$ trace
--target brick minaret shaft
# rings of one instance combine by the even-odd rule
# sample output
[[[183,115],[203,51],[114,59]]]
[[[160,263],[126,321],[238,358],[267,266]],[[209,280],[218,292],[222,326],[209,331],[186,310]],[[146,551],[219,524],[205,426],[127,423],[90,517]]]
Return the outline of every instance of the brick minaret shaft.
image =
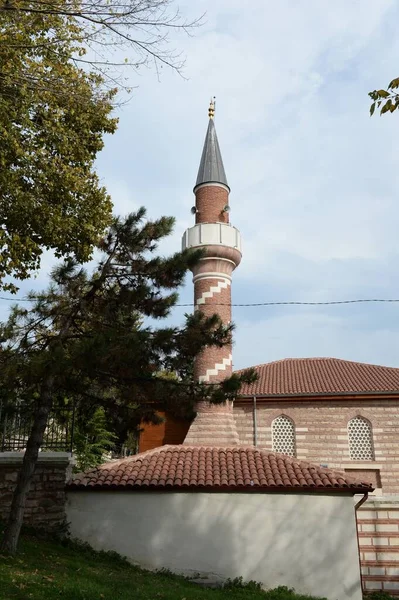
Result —
[[[231,322],[231,293],[232,273],[241,261],[241,239],[239,231],[229,224],[229,188],[226,177],[214,123],[214,105],[212,101],[209,110],[209,122],[196,183],[194,188],[195,206],[192,210],[195,215],[195,225],[187,230],[183,237],[183,248],[203,248],[206,254],[193,269],[194,297],[194,310],[200,310],[206,317],[217,313],[226,325]],[[239,443],[232,411],[232,404],[214,405],[202,403],[197,406],[197,416],[190,428],[185,440],[184,444],[219,445],[234,445]],[[195,365],[195,374],[199,381],[210,384],[219,382],[232,375],[232,349],[231,344],[222,348],[208,347],[197,357]]]

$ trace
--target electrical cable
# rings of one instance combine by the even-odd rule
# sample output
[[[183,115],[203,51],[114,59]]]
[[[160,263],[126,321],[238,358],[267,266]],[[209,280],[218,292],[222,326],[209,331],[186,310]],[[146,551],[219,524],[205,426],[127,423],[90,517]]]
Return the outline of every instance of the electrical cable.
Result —
[[[398,303],[399,299],[390,299],[373,298],[369,299],[358,299],[348,300],[326,301],[272,301],[253,303],[217,303],[211,302],[212,306],[246,307],[275,306],[318,306],[341,305],[349,304],[372,303]],[[0,296],[0,300],[19,302],[34,302],[31,299],[22,297],[22,298]],[[193,307],[193,303],[178,304],[173,305],[176,307]]]

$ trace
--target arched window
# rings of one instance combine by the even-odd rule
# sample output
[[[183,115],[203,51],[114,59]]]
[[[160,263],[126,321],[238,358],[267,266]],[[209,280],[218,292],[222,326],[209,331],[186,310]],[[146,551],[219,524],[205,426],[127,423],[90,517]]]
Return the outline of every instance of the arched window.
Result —
[[[293,421],[288,417],[284,415],[275,418],[272,424],[272,445],[273,451],[295,457],[296,455],[295,426]]]
[[[360,416],[356,416],[348,422],[349,453],[352,460],[357,460],[370,461],[374,460],[374,454],[371,423],[366,419]]]

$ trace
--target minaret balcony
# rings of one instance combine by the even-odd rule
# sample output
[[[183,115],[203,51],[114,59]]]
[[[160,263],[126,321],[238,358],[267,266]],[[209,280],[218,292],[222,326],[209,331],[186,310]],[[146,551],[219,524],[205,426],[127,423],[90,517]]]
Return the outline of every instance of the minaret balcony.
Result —
[[[242,251],[241,233],[237,229],[229,224],[221,223],[199,223],[184,232],[182,240],[182,249],[192,248],[206,246],[218,246],[218,245],[236,249],[241,255]]]

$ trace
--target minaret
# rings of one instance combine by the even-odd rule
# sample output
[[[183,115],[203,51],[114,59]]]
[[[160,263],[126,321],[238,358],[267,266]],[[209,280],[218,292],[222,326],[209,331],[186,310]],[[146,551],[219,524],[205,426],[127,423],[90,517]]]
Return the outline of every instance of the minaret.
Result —
[[[217,313],[226,325],[231,322],[231,293],[232,273],[241,261],[241,237],[239,231],[229,223],[229,197],[230,189],[227,182],[214,122],[215,105],[212,99],[208,112],[209,121],[196,183],[194,188],[195,202],[191,212],[195,215],[195,225],[184,232],[182,243],[183,248],[203,248],[206,254],[193,269],[194,297],[194,310],[201,310],[207,317]],[[185,440],[184,444],[221,445],[230,445],[239,443],[234,421],[231,404],[213,405],[202,403],[197,406],[197,416],[190,428]],[[232,375],[232,346],[228,345],[222,348],[208,347],[197,357],[195,365],[195,375],[200,382],[211,383],[219,382]]]

